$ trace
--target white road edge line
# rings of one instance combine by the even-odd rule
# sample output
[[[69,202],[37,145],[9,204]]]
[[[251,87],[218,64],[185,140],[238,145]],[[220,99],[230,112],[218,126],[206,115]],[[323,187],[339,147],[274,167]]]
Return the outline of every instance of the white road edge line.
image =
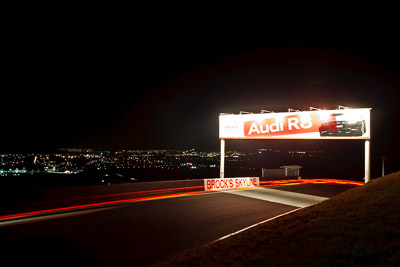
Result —
[[[274,220],[278,218],[283,217],[301,210],[312,206],[319,203],[315,203],[305,207],[301,207],[287,212],[276,216],[265,220],[252,225],[235,232],[232,233],[217,239],[206,244],[205,246],[208,246],[212,244],[230,237],[238,234],[245,231],[255,227],[261,224]]]

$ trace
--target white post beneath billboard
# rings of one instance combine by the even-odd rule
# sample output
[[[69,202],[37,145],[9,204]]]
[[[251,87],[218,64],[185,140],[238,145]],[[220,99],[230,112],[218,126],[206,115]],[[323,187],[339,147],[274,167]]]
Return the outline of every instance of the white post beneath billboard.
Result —
[[[368,183],[370,180],[370,142],[369,140],[365,140],[365,172],[365,183]]]
[[[221,141],[220,158],[220,178],[224,178],[224,172],[225,150],[225,141],[224,139],[220,139]]]

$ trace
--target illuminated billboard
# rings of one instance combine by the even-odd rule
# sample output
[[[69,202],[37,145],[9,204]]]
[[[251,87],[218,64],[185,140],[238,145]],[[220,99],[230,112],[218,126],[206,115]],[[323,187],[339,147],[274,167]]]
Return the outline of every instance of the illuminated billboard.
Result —
[[[219,133],[220,139],[370,139],[370,108],[364,108],[362,109],[349,109],[327,110],[275,113],[247,114],[231,114],[219,116]]]

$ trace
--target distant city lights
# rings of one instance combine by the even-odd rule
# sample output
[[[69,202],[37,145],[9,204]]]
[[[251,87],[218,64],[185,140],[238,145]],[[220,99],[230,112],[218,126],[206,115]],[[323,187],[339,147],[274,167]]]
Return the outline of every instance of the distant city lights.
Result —
[[[185,169],[190,170],[213,169],[219,167],[219,152],[200,152],[193,149],[185,150],[123,150],[114,152],[103,150],[81,149],[60,149],[55,153],[40,154],[38,153],[18,154],[14,153],[6,153],[0,154],[0,176],[15,176],[31,174],[62,174],[69,175],[78,174],[90,170],[102,171],[114,169],[136,169],[172,171]],[[321,159],[325,158],[330,159],[324,151],[303,151],[295,150],[281,151],[280,149],[264,148],[259,148],[253,153],[243,153],[236,151],[230,151],[226,152],[225,157],[228,162],[239,164],[231,166],[243,169],[256,169],[248,164],[253,156],[266,156],[274,158],[284,154],[289,158],[297,157],[302,158],[302,157],[317,158]]]

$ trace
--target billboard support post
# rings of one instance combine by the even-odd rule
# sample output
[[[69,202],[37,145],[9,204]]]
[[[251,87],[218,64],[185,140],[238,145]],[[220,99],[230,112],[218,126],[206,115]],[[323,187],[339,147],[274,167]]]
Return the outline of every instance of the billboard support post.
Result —
[[[365,140],[365,172],[365,183],[368,183],[370,180],[370,142],[369,140]]]
[[[220,178],[224,178],[224,174],[225,152],[225,139],[220,139],[221,141],[220,158]]]

